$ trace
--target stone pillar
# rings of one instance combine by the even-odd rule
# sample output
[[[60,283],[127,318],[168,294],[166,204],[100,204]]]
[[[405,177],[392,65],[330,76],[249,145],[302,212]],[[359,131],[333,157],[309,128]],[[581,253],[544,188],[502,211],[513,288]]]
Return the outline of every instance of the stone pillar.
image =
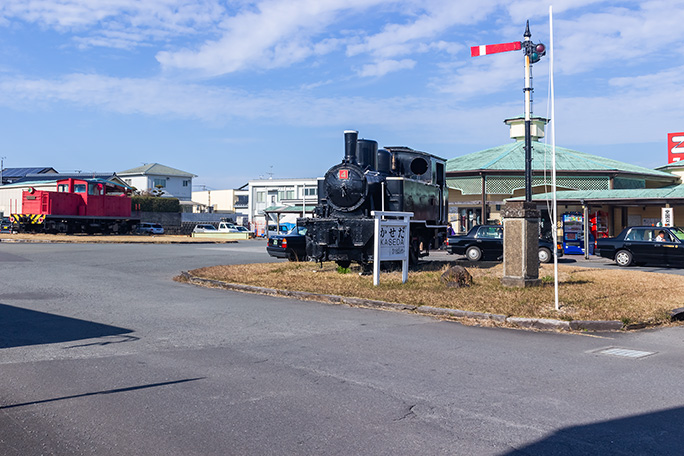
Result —
[[[539,212],[534,203],[522,201],[507,202],[502,209],[502,214],[504,226],[504,249],[503,262],[504,274],[501,282],[503,286],[522,287],[540,286],[539,273],[538,244],[539,234]]]

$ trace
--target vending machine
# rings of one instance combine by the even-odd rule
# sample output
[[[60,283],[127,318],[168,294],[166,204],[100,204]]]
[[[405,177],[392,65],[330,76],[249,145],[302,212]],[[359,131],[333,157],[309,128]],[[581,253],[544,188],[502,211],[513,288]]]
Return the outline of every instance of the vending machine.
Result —
[[[601,211],[596,211],[590,215],[590,228],[592,236],[596,239],[604,238],[609,237],[608,226],[608,213]]]
[[[570,212],[562,214],[563,236],[562,242],[563,246],[563,250],[565,254],[579,254],[583,255],[585,253],[584,248],[584,218],[582,213],[578,212]],[[589,254],[593,254],[594,248],[594,238],[589,232]]]

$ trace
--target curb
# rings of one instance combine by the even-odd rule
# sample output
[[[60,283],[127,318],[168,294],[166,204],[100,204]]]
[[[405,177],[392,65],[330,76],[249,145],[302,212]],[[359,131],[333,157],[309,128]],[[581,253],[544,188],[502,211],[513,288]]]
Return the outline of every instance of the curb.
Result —
[[[617,331],[643,329],[648,326],[642,323],[625,325],[620,321],[602,321],[580,320],[567,321],[551,319],[537,318],[509,317],[503,315],[428,306],[419,306],[396,303],[307,292],[284,290],[231,283],[210,279],[206,279],[193,276],[185,271],[180,274],[179,278],[188,283],[200,286],[209,285],[227,290],[318,301],[333,304],[344,304],[354,307],[363,307],[412,312],[420,315],[452,318],[457,319],[470,319],[510,324],[524,329],[539,330],[568,331]]]

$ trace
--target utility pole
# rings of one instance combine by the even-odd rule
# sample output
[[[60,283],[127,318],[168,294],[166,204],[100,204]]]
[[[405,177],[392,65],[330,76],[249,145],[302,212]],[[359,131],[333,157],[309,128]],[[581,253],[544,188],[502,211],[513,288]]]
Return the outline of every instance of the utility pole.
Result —
[[[3,185],[3,179],[4,161],[7,157],[3,156],[4,157],[0,157],[0,185]]]

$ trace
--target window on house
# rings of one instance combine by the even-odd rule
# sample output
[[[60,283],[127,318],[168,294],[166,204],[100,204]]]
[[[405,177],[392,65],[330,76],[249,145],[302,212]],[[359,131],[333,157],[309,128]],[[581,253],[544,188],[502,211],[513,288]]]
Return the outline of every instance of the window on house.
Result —
[[[265,202],[265,192],[261,191],[259,192],[257,192],[256,196],[258,197],[256,198],[258,203],[262,203]]]
[[[165,188],[166,186],[166,179],[160,178],[162,179],[154,179],[153,182],[153,186],[156,188]]]
[[[294,190],[288,190],[284,193],[286,194],[286,199],[294,199]]]
[[[304,195],[307,196],[316,196],[317,194],[317,188],[313,187],[311,188],[304,188]]]
[[[188,187],[190,182],[190,180],[184,180],[182,185],[184,186],[182,187]]]
[[[132,183],[132,179],[124,179],[124,182],[129,185],[133,184]]]

